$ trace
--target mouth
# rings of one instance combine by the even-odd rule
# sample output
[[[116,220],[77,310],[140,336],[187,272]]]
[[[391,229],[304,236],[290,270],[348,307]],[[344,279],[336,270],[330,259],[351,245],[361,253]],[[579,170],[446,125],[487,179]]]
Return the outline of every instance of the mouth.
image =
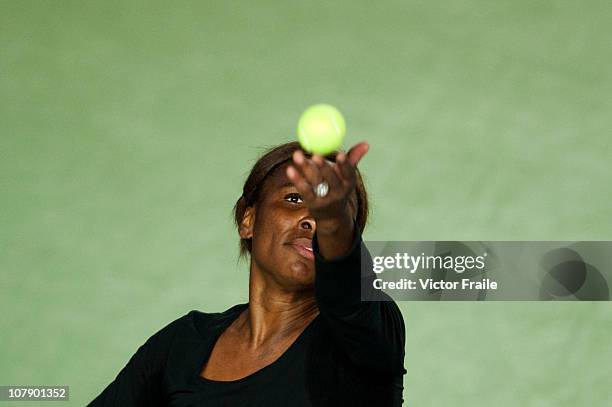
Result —
[[[299,254],[306,258],[310,260],[314,260],[314,254],[312,248],[299,244],[291,244],[292,247],[297,250]]]

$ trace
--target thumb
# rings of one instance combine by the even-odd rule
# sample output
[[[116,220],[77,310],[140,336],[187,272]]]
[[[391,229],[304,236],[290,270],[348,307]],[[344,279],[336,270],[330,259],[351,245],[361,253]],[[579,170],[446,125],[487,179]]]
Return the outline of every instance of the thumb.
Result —
[[[369,150],[369,144],[365,141],[357,144],[350,149],[347,154],[348,161],[354,166],[358,165],[357,164]]]

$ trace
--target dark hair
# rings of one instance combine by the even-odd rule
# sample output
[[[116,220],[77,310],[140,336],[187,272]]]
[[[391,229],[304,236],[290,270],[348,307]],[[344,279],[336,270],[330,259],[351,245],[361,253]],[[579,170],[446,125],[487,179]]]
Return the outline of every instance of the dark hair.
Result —
[[[285,163],[291,160],[294,151],[300,149],[300,144],[297,142],[290,142],[270,148],[263,153],[254,165],[244,184],[242,194],[235,204],[233,210],[233,214],[236,227],[239,229],[244,215],[247,208],[256,204],[260,201],[265,181],[271,173]],[[356,220],[362,234],[367,222],[369,209],[367,193],[360,172],[356,168],[357,181],[356,185],[357,205],[356,211],[357,215]],[[251,253],[252,243],[251,239],[241,239],[239,259],[244,257],[247,253]],[[324,157],[335,163],[336,152],[334,152]],[[312,155],[304,152],[305,156],[309,157]]]

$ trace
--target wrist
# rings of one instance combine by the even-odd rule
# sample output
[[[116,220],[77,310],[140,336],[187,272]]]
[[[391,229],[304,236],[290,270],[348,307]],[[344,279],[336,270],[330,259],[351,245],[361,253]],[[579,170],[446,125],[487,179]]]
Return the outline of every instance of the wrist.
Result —
[[[336,217],[321,219],[315,219],[316,225],[316,230],[318,235],[336,235],[339,231],[344,230],[348,231],[352,229],[353,221],[348,212],[346,212]]]

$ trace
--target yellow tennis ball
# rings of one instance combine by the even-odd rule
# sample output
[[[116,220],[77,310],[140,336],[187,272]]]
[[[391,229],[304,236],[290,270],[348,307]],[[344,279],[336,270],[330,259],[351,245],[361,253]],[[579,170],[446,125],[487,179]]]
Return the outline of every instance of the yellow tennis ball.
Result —
[[[297,135],[301,146],[306,152],[322,155],[327,155],[334,151],[339,150],[342,145],[346,130],[345,123],[343,116],[334,106],[327,104],[316,104],[306,109],[302,114],[298,122]]]

